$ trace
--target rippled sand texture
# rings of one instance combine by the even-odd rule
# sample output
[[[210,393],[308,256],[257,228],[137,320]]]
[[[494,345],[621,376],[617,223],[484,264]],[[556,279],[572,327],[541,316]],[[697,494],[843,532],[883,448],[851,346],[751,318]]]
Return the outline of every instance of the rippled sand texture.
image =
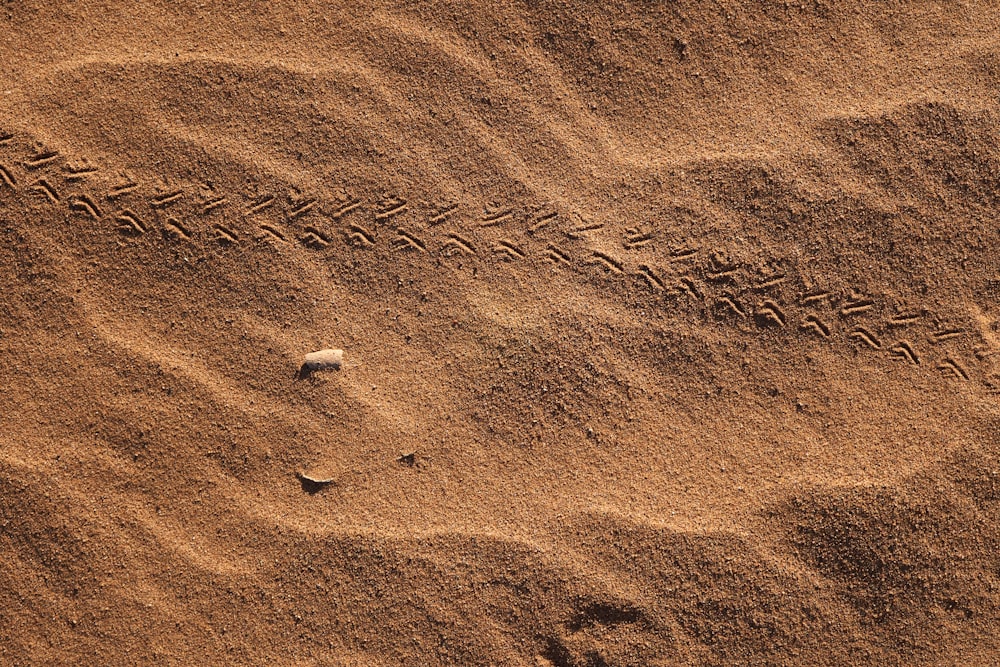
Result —
[[[0,639],[0,664],[525,665],[529,666],[997,664],[1000,597],[999,349],[1000,33],[993,3],[494,3],[359,4],[355,3],[6,3],[0,10]],[[305,352],[343,348],[342,370],[300,371]]]

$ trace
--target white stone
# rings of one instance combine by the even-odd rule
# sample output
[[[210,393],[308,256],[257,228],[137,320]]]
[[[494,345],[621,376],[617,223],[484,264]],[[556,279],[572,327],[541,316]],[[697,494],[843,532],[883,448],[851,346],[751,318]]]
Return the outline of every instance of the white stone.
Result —
[[[343,360],[343,350],[337,349],[326,349],[306,354],[305,359],[304,367],[309,370],[318,370],[331,369],[338,370],[341,368]]]

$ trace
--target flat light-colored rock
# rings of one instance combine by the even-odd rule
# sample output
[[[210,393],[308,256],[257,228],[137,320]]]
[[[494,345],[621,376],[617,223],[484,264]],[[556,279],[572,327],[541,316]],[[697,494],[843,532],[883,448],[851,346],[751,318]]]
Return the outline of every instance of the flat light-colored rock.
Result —
[[[305,359],[304,367],[310,370],[316,370],[331,369],[338,370],[341,368],[343,360],[343,350],[337,349],[326,349],[306,354]]]

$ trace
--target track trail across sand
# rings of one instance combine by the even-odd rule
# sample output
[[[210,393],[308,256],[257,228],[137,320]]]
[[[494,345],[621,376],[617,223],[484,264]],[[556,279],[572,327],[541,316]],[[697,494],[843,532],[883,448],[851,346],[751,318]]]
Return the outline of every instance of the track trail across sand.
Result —
[[[475,280],[481,267],[489,266],[492,279],[545,282],[548,265],[615,297],[628,307],[649,309],[651,318],[686,316],[704,322],[711,318],[728,324],[734,337],[774,334],[811,338],[815,344],[837,344],[843,354],[849,344],[875,357],[933,369],[953,381],[968,382],[973,373],[979,389],[994,390],[997,379],[981,364],[996,352],[971,313],[936,312],[929,306],[960,295],[940,294],[911,303],[888,290],[878,293],[852,287],[839,276],[826,279],[833,287],[826,290],[821,272],[800,267],[796,257],[776,257],[739,239],[737,248],[705,247],[660,230],[655,222],[634,226],[608,215],[589,221],[576,212],[537,202],[497,206],[449,201],[435,205],[433,193],[421,193],[417,205],[398,195],[382,198],[367,193],[330,202],[306,193],[250,195],[219,192],[205,184],[216,180],[209,174],[198,184],[175,181],[167,188],[146,186],[125,175],[109,179],[85,157],[70,162],[54,151],[16,153],[15,135],[5,134],[6,163],[0,163],[0,175],[6,188],[4,204],[20,215],[46,216],[70,240],[88,247],[117,232],[124,252],[140,244],[167,257],[188,252],[200,254],[241,245],[251,254],[266,245],[289,246],[331,270],[347,271],[360,253],[373,256],[365,260],[387,266],[425,263],[416,270],[437,271],[448,280]],[[524,272],[505,274],[501,263],[532,265]]]

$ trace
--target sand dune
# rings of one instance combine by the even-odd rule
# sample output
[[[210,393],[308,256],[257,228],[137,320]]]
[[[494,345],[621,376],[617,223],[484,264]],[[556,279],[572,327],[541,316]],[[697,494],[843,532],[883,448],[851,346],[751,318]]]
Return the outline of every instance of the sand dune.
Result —
[[[997,662],[999,357],[997,11],[986,3],[805,4],[475,3],[458,4],[180,3],[161,5],[8,3],[4,8],[0,100],[0,659],[5,664],[549,665],[992,664]],[[340,371],[299,372],[305,353],[331,347],[346,351]],[[333,481],[308,490],[298,475]]]

